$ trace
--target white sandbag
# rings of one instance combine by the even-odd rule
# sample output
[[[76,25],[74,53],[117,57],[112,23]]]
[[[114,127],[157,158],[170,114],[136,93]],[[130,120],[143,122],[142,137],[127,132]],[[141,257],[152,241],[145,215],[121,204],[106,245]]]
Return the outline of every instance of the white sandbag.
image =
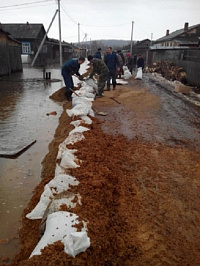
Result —
[[[36,206],[31,212],[26,215],[27,218],[32,219],[42,219],[43,216],[46,209],[50,202],[54,197],[55,195],[67,190],[69,190],[68,189],[70,185],[75,186],[79,184],[79,182],[73,177],[69,175],[63,174],[64,175],[59,175],[54,177],[49,183],[45,185],[44,190],[44,191],[41,196],[40,199],[39,203]]]
[[[122,68],[123,68],[123,72],[124,71],[128,70],[128,67],[124,65]]]
[[[76,120],[71,122],[70,125],[73,125],[75,127],[79,126],[82,122],[83,123],[90,125],[88,124],[92,124],[92,120],[87,116],[79,116],[80,120]]]
[[[48,216],[53,213],[62,210],[63,206],[65,206],[68,208],[66,209],[75,208],[78,202],[79,205],[82,205],[81,201],[81,197],[79,193],[74,194],[74,193],[66,191],[64,193],[58,194],[58,197],[56,197],[50,202],[44,216],[45,216],[43,221],[42,222],[44,223],[47,217]]]
[[[124,72],[123,79],[127,79],[131,78],[132,75],[128,68],[125,66],[123,68]]]
[[[86,83],[84,82],[81,88],[79,89],[82,90],[86,90],[87,92],[94,93],[95,91],[95,89],[91,86],[90,86]]]
[[[93,99],[84,97],[74,97],[72,100],[72,107],[74,107],[79,104],[83,104],[82,103],[87,105],[91,107],[92,105],[92,103]]]
[[[69,175],[63,174],[64,175],[59,175],[54,177],[48,184],[48,185],[51,189],[54,194],[58,194],[69,189],[70,186],[75,186],[79,184],[79,182],[73,177]]]
[[[82,120],[74,120],[76,121],[73,121],[69,124],[72,125],[75,127],[79,126],[82,122]]]
[[[141,67],[139,68],[138,68],[136,77],[134,78],[137,79],[142,80],[142,67]]]
[[[65,169],[63,168],[58,164],[56,164],[55,172],[55,176],[65,174]]]
[[[87,116],[83,115],[84,116],[80,116],[81,120],[83,120],[83,122],[89,125],[92,124],[92,120]],[[89,115],[93,116],[95,116],[90,114],[93,113],[92,108],[89,113]],[[91,113],[91,111],[92,111],[92,112]]]
[[[75,163],[75,160],[76,158],[72,151],[73,150],[65,149],[67,150],[63,153],[62,158],[60,164],[60,166],[66,169],[76,168],[81,167]]]
[[[83,134],[81,133],[75,133],[77,134],[72,134],[67,137],[64,141],[63,143],[66,145],[71,144],[73,145],[75,143],[79,141],[80,141],[85,138]]]
[[[85,97],[94,99],[95,95],[93,93],[87,92],[87,90],[83,88],[81,89],[83,90],[77,90],[75,94],[74,92],[72,95],[72,98],[81,97]]]
[[[80,82],[80,81],[77,77],[73,76],[72,75],[73,82],[75,87],[77,87]]]
[[[85,83],[92,87],[96,92],[97,94],[98,92],[98,86],[96,82],[95,83],[94,79],[90,78],[86,80],[85,79]]]
[[[34,220],[35,219],[42,219],[42,218],[47,207],[51,201],[52,198],[54,197],[52,192],[49,186],[45,184],[44,191],[41,196],[40,199],[39,203],[36,206],[31,212],[26,215],[26,218]]]
[[[45,247],[56,242],[57,241],[61,241],[64,245],[64,251],[71,256],[74,257],[78,254],[85,251],[90,245],[90,239],[87,235],[85,228],[82,228],[82,232],[77,232],[75,225],[80,223],[77,215],[69,212],[62,211],[58,211],[51,214],[47,217],[46,225],[46,229],[44,234],[30,256],[31,257],[35,255],[41,255],[41,250]],[[84,224],[84,221],[81,222]]]
[[[87,104],[82,103],[78,104],[70,110],[71,109],[67,109],[66,111],[67,113],[70,117],[75,116],[79,116],[88,115],[90,111],[91,107]]]
[[[81,126],[79,126],[77,127],[71,131],[70,130],[69,135],[71,135],[77,133],[82,133],[89,130],[88,128]]]
[[[77,151],[74,149],[70,149],[70,150],[67,148],[65,143],[63,142],[59,145],[58,150],[57,159],[61,159],[63,156],[63,155],[66,151],[67,149],[68,151],[69,152],[73,154]],[[72,155],[69,157],[72,158]]]
[[[82,252],[86,252],[85,251],[90,245],[90,238],[88,237],[86,232],[74,232],[70,233],[68,238],[64,238],[64,241],[63,241],[65,248],[64,247],[65,253],[66,253],[70,255],[75,258],[76,255]]]

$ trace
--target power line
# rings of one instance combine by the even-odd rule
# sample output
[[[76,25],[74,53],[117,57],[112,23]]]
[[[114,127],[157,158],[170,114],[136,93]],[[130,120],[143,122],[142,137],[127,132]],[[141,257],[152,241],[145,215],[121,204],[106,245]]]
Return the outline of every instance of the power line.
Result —
[[[89,27],[99,27],[103,28],[116,27],[123,26],[124,25],[128,25],[132,23],[130,21],[129,23],[126,23],[113,25],[108,26],[110,25],[104,26],[97,25],[95,26],[91,25],[87,25],[81,24],[82,26]]]
[[[149,36],[150,34],[146,32],[141,28],[139,27],[137,23],[134,24],[141,30],[141,31]]]
[[[24,6],[25,4],[25,6],[38,3],[47,2],[52,1],[54,0],[42,0],[44,1],[39,1],[30,3],[18,4],[14,5],[4,6],[0,7],[0,9],[13,7]]]
[[[66,15],[67,15],[74,24],[78,25],[79,24],[72,19],[72,18],[67,12],[62,4],[61,3],[61,7]]]

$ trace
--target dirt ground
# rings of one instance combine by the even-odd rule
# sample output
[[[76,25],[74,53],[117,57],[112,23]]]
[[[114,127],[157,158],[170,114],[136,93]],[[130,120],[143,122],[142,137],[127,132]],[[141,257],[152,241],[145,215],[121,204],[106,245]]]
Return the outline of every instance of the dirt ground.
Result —
[[[119,85],[115,91],[105,92],[105,97],[96,99],[93,106],[99,111],[109,112],[107,116],[95,116],[92,125],[88,126],[90,130],[84,133],[85,139],[67,148],[78,149],[76,155],[82,161],[80,168],[72,169],[70,173],[80,181],[78,186],[71,188],[71,191],[80,193],[82,198],[82,205],[69,210],[75,213],[83,220],[88,221],[88,235],[91,241],[91,246],[84,252],[73,258],[63,252],[63,245],[59,242],[49,246],[42,251],[42,255],[28,258],[40,239],[39,230],[40,220],[28,220],[24,216],[31,211],[38,202],[45,184],[53,178],[56,164],[56,159],[59,144],[64,141],[74,126],[68,126],[72,119],[66,114],[65,110],[71,107],[71,103],[65,101],[63,88],[51,96],[52,100],[63,102],[63,111],[53,140],[49,146],[49,152],[43,160],[42,181],[34,190],[32,199],[23,214],[20,236],[22,243],[21,251],[16,257],[12,265],[149,265],[200,265],[200,199],[199,195],[200,183],[200,152],[187,145],[179,144],[169,145],[163,142],[148,141],[139,133],[146,130],[146,134],[151,135],[159,134],[158,130],[151,125],[151,121],[146,129],[139,127],[141,118],[157,111],[161,105],[160,98],[149,92],[140,81],[131,79],[128,85]]]

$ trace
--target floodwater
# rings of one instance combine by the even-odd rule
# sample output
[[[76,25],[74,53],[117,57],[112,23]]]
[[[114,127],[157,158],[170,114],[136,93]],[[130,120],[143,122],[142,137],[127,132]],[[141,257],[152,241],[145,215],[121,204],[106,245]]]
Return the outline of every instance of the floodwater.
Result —
[[[2,77],[0,80],[0,154],[7,153],[11,151],[19,150],[23,146],[27,145],[36,139],[36,143],[29,147],[26,151],[16,158],[4,158],[0,157],[0,263],[5,259],[9,257],[9,263],[20,249],[18,233],[20,222],[21,214],[31,198],[33,189],[40,181],[41,167],[41,163],[48,150],[48,145],[54,137],[54,132],[57,127],[59,117],[62,111],[62,106],[49,99],[48,97],[63,86],[62,77],[60,73],[60,69],[46,69],[46,71],[51,72],[51,81],[47,80],[43,80],[43,70],[40,69],[24,67],[23,72],[12,74],[11,77]],[[57,111],[57,115],[45,115],[53,111]]]

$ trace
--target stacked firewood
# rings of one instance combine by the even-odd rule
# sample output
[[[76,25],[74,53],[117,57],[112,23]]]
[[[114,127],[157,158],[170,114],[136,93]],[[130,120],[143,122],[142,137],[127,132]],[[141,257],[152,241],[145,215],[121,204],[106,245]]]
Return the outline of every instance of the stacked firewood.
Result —
[[[159,61],[153,63],[152,67],[148,67],[147,71],[152,73],[156,72],[160,74],[165,78],[168,80],[172,81],[176,80],[181,82],[184,84],[188,83],[187,82],[187,75],[184,69],[181,67],[175,65],[170,61]]]

